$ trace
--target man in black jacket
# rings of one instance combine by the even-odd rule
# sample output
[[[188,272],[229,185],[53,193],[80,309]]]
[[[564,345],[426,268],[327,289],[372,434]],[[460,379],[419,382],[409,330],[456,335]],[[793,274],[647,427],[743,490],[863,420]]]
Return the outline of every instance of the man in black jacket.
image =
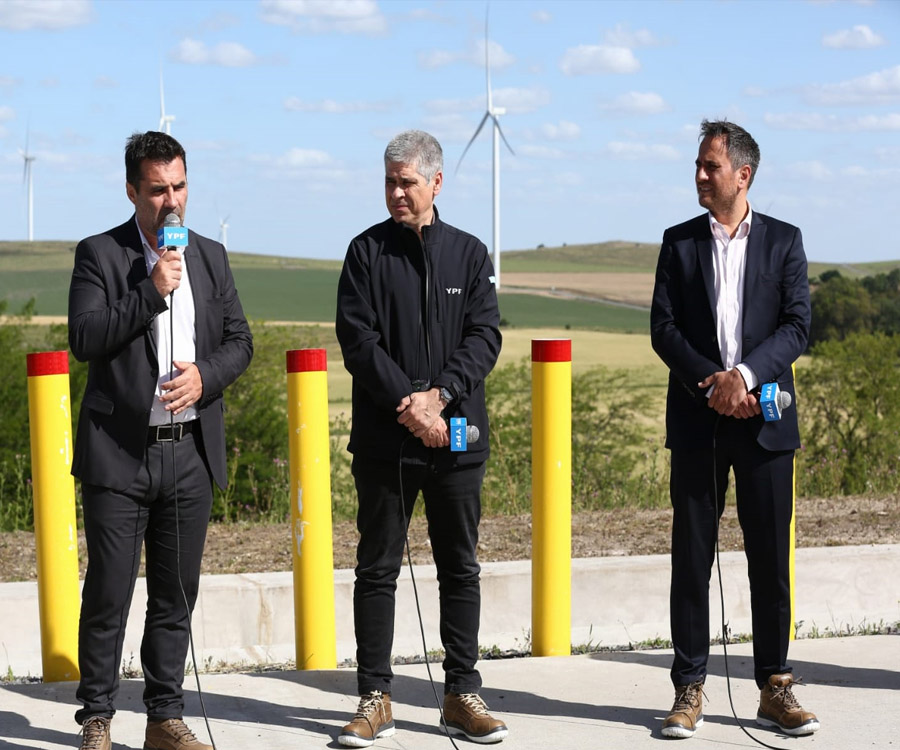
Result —
[[[440,632],[446,655],[443,718],[449,728],[479,743],[499,742],[508,735],[506,724],[491,717],[478,693],[482,681],[476,667],[480,613],[480,568],[476,559],[481,487],[488,455],[488,424],[483,385],[500,351],[499,313],[492,266],[485,246],[478,239],[442,222],[433,201],[442,188],[442,151],[436,139],[420,131],[407,131],[392,139],[385,152],[385,198],[391,218],[366,230],[350,242],[338,288],[336,330],[347,370],[353,375],[352,426],[349,447],[359,503],[357,522],[359,531],[354,606],[360,704],[354,719],[340,732],[339,743],[362,748],[395,732],[390,703],[392,672],[390,667],[396,590],[408,524],[418,492],[422,491],[440,589]],[[450,451],[449,417],[465,417],[482,435],[464,452]]]

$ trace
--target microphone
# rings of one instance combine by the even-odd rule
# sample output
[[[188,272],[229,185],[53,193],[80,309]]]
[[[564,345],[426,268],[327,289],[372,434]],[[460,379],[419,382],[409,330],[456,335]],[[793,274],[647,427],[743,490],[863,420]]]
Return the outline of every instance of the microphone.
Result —
[[[462,417],[454,417],[449,420],[450,436],[450,448],[452,452],[463,452],[467,451],[469,443],[474,443],[478,441],[480,437],[480,431],[477,426],[467,424],[467,419]]]
[[[176,250],[181,247],[186,247],[188,244],[188,230],[182,226],[181,218],[175,213],[171,212],[166,216],[163,226],[157,231],[157,247],[158,251],[169,250]]]
[[[766,383],[761,386],[759,402],[762,413],[765,421],[777,421],[781,419],[783,410],[791,406],[792,402],[791,394],[787,392],[781,391],[777,382]]]

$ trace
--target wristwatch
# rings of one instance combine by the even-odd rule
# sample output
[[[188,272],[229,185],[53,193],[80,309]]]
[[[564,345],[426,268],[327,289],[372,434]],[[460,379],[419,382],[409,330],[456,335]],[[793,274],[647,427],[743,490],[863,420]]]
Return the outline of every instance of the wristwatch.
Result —
[[[450,390],[445,387],[440,387],[439,397],[443,403],[443,408],[447,408],[454,399],[454,397]]]

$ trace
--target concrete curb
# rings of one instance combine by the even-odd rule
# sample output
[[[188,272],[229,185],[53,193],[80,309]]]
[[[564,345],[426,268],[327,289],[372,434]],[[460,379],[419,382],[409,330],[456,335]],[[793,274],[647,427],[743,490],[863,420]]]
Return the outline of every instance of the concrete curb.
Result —
[[[292,572],[204,576],[194,619],[195,648],[201,671],[222,663],[245,667],[294,661]],[[797,549],[795,619],[801,623],[798,637],[828,630],[853,632],[869,626],[900,621],[900,545]],[[576,559],[572,561],[572,644],[613,647],[669,637],[668,611],[669,557],[665,555]],[[531,561],[487,563],[482,566],[482,615],[479,643],[486,648],[522,650],[530,649],[531,611]],[[42,674],[36,582],[0,584],[0,611],[6,612],[0,640],[0,670],[22,676]],[[728,627],[732,633],[751,633],[748,584],[743,552],[728,552],[721,555],[723,583]],[[404,566],[398,584],[394,654],[410,656],[423,654],[409,570]],[[353,571],[334,571],[338,664],[355,657],[352,608]],[[415,572],[428,648],[439,648],[437,582],[434,566],[416,566]],[[146,597],[145,581],[139,578],[128,621],[122,661],[138,664]],[[716,570],[711,579],[711,635],[719,635],[721,620]]]

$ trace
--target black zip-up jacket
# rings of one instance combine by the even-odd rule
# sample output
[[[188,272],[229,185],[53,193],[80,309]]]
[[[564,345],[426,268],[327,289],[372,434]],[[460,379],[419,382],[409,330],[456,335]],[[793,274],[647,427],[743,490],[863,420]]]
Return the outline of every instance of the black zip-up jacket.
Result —
[[[450,469],[453,465],[479,463],[488,459],[489,428],[483,382],[497,361],[501,345],[500,319],[492,265],[485,245],[475,237],[441,221],[435,208],[435,223],[424,227],[422,242],[415,231],[391,219],[371,227],[350,242],[338,286],[336,329],[346,368],[352,376],[352,422],[349,449],[354,455],[396,461],[402,449],[403,459],[421,462],[432,460],[437,468]],[[451,452],[449,448],[429,449],[397,422],[396,408],[404,397],[425,387],[415,387],[414,380],[449,389],[455,397],[443,416],[462,416],[479,429],[480,437],[466,452]]]

